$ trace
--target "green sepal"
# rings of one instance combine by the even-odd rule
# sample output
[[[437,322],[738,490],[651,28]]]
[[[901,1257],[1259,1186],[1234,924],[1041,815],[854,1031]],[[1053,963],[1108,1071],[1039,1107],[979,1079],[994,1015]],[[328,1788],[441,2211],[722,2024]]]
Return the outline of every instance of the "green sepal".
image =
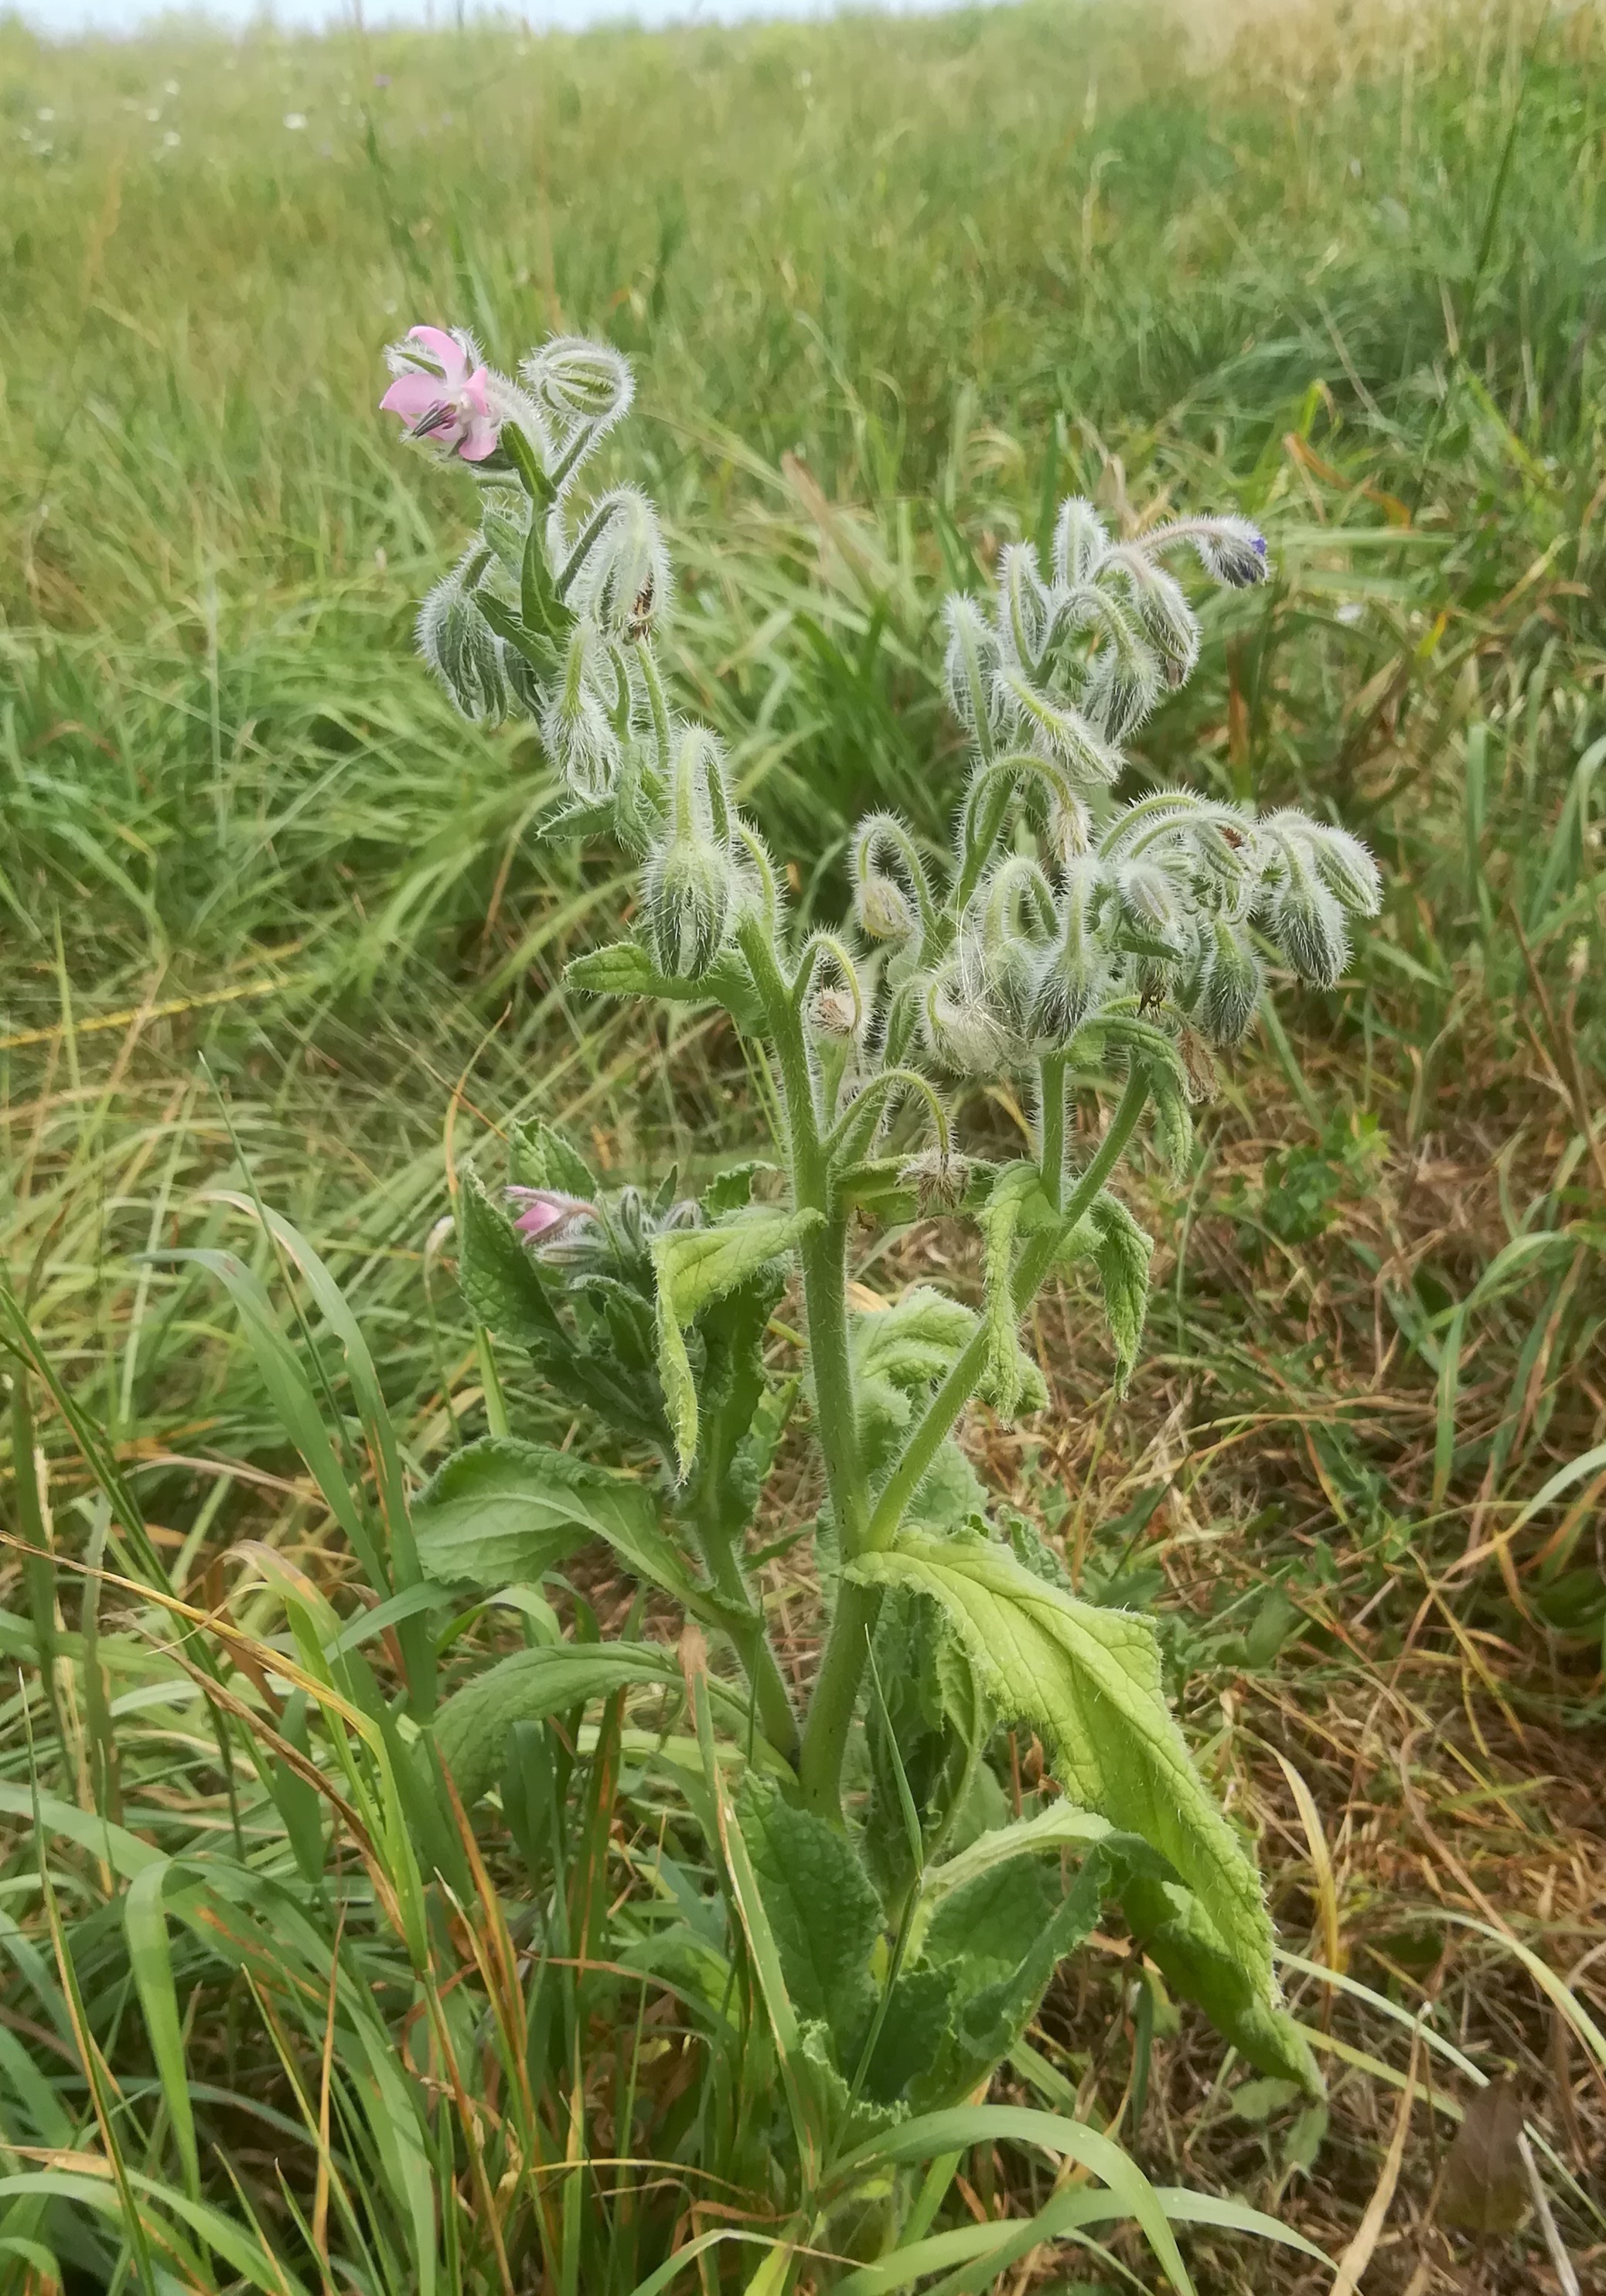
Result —
[[[557,652],[547,638],[529,627],[494,593],[479,586],[470,594],[474,606],[493,633],[520,655],[541,677],[555,678],[561,667]]]

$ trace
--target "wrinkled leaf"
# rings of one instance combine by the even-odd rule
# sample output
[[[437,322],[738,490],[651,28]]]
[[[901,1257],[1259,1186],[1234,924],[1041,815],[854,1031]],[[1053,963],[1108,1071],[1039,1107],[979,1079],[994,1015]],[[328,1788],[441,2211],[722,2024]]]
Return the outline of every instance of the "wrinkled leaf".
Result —
[[[799,1805],[786,1800],[774,1782],[749,1775],[737,1800],[739,1819],[780,1961],[787,1993],[801,2021],[823,2024],[832,2035],[838,2063],[852,2072],[851,2052],[868,2026],[876,1998],[869,1959],[881,1931],[881,1913],[875,1890],[847,1837]]]
[[[1258,1998],[1274,2005],[1270,1924],[1254,1865],[1197,1774],[1163,1693],[1154,1628],[1148,1620],[1086,1604],[1028,1573],[1004,1547],[979,1538],[961,1537],[940,1542],[905,1533],[890,1551],[860,1559],[850,1574],[871,1582],[913,1587],[939,1603],[956,1625],[983,1679],[990,1684],[1003,1710],[1033,1724],[1051,1750],[1055,1774],[1070,1799],[1136,1834],[1164,1856],[1193,1893]]]
[[[787,1251],[824,1217],[815,1210],[791,1212],[776,1209],[746,1209],[704,1227],[666,1231],[652,1237],[651,1248],[658,1285],[657,1316],[660,1373],[683,1480],[696,1456],[699,1414],[697,1390],[683,1333],[704,1308],[756,1275]]]
[[[1122,1904],[1130,1926],[1174,1991],[1196,2004],[1251,2066],[1272,2079],[1292,2083],[1307,2096],[1321,2097],[1324,2087],[1308,2045],[1293,2019],[1268,1995],[1257,1972],[1229,1950],[1198,1900],[1186,1889],[1148,1874],[1135,1874],[1121,1887]]]
[[[430,1578],[495,1589],[517,1583],[533,1583],[587,1538],[602,1538],[631,1551],[655,1535],[657,1509],[647,1488],[550,1447],[510,1438],[487,1438],[455,1455],[442,1466],[414,1505],[414,1519],[421,1564]]]
[[[587,1201],[596,1193],[596,1179],[582,1156],[553,1128],[539,1119],[513,1126],[509,1140],[509,1167],[511,1178],[516,1185],[553,1191]]]

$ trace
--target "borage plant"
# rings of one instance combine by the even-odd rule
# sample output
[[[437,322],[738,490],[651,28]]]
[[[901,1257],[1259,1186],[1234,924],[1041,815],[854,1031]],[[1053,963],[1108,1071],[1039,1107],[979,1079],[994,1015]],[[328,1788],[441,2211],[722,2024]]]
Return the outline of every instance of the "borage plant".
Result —
[[[583,1419],[597,1463],[496,1433],[451,1460],[417,1510],[422,1567],[444,1585],[530,1586],[595,1536],[686,1620],[682,1640],[564,1641],[550,1624],[445,1702],[433,1735],[465,1804],[499,1788],[510,1823],[529,1802],[530,1726],[602,1691],[686,1697],[692,1729],[633,1738],[664,1850],[666,1920],[631,1952],[675,1987],[694,2032],[740,2032],[746,2177],[818,2285],[829,2256],[899,2256],[863,2285],[887,2289],[971,2255],[1006,2262],[976,2231],[931,2231],[962,2147],[1003,2136],[1045,2142],[1105,2182],[1064,2186],[1023,2243],[1135,2216],[1176,2285],[1187,2280],[1168,2223],[1189,2198],[1156,2195],[1112,2144],[1067,2117],[979,2106],[993,2070],[1018,2047],[1056,1966],[1114,1900],[1150,1963],[1262,2071],[1320,2088],[1305,2037],[1278,2001],[1271,1927],[1251,1853],[1195,1770],[1164,1694],[1152,1623],[1077,1598],[1056,1554],[979,1481],[956,1436],[974,1403],[1008,1422],[1047,1399],[1020,1327],[1046,1280],[1076,1272],[1101,1296],[1123,1382],[1139,1347],[1152,1244],[1111,1183],[1143,1138],[1173,1177],[1185,1169],[1204,1046],[1242,1040],[1262,997],[1268,946],[1304,980],[1332,987],[1380,890],[1369,854],[1341,829],[1169,788],[1124,800],[1122,743],[1196,663],[1200,630],[1171,563],[1185,554],[1229,587],[1266,578],[1266,544],[1241,518],[1184,518],[1117,541],[1085,500],[1063,504],[1047,562],[1027,542],[1003,550],[994,596],[948,601],[946,688],[971,748],[950,855],[932,853],[891,813],[864,819],[851,841],[852,918],[833,931],[795,920],[772,856],[735,806],[718,740],[674,706],[654,645],[673,592],[655,510],[635,488],[586,490],[594,450],[631,404],[629,368],[606,346],[550,340],[510,381],[487,370],[469,336],[419,327],[394,350],[388,408],[480,482],[480,530],[420,615],[421,650],[467,717],[529,716],[566,791],[547,833],[616,840],[639,869],[638,932],[569,965],[580,990],[722,1006],[773,1086],[778,1160],[726,1169],[701,1193],[608,1187],[542,1122],[515,1128],[505,1189],[465,1178],[458,1206],[462,1286],[479,1321]],[[751,1543],[781,1437],[799,1410],[821,1472],[813,1538],[822,1650],[801,1700],[774,1648]],[[979,1306],[922,1282],[884,1301],[851,1279],[855,1251],[875,1229],[934,1220],[974,1226],[982,1249]],[[996,1164],[955,1144],[945,1079],[1031,1078],[1035,1153]],[[1012,1821],[996,1778],[1008,1727],[1038,1734],[1052,1778]],[[774,1312],[799,1276],[800,1368],[774,1376]],[[1070,1095],[1114,1103],[1083,1160],[1067,1139]]]

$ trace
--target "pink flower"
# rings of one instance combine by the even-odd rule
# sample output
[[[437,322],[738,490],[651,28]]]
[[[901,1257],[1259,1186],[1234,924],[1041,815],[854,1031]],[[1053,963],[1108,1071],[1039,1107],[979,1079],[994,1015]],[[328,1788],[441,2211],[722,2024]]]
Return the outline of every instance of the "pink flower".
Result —
[[[489,410],[487,368],[482,363],[471,370],[471,354],[463,340],[440,329],[417,325],[390,354],[397,377],[380,401],[381,409],[399,415],[413,437],[431,439],[470,463],[484,461],[496,448],[499,424]],[[422,357],[409,348],[417,344]]]
[[[518,1213],[513,1224],[517,1234],[534,1242],[582,1217],[594,1217],[594,1206],[585,1200],[555,1191],[524,1187],[509,1187],[505,1192],[508,1202]]]

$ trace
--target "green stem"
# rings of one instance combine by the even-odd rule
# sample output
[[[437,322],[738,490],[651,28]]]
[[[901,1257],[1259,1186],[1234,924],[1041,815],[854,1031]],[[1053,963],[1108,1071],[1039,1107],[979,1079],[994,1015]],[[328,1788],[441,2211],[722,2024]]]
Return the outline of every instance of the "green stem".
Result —
[[[1042,1186],[1052,1205],[1058,1210],[1061,1203],[1064,1181],[1067,1054],[1057,1053],[1045,1055],[1040,1062],[1040,1173]]]
[[[790,1761],[795,1761],[798,1751],[798,1725],[788,1686],[768,1637],[762,1609],[756,1600],[732,1535],[706,1512],[692,1526],[710,1581],[720,1600],[720,1621],[742,1665],[756,1701],[759,1724],[767,1741]]]
[[[847,1217],[836,1201],[803,1027],[762,922],[751,917],[739,930],[739,941],[763,1004],[782,1070],[795,1204],[824,1216],[800,1244],[807,1340],[814,1389],[815,1432],[823,1462],[829,1502],[844,1563],[864,1550],[869,1498],[860,1455],[847,1311]],[[811,1746],[845,1742],[876,1606],[863,1601],[866,1590],[844,1587],[810,1705],[799,1767],[805,1800],[840,1826],[840,1751],[817,1791],[811,1784]],[[840,1711],[840,1685],[848,1690],[846,1713]]]
[[[846,1580],[806,1724],[799,1770],[805,1802],[822,1815],[840,1824],[840,1776],[862,1674],[881,1603],[881,1589]],[[877,1499],[858,1551],[877,1552],[891,1544],[912,1499],[971,1394],[985,1365],[987,1336],[982,1328],[974,1334],[938,1387]],[[1061,1242],[1097,1195],[1128,1144],[1148,1096],[1148,1082],[1143,1070],[1135,1068],[1098,1151],[1076,1182],[1057,1228],[1034,1238],[1022,1253],[1014,1284],[1017,1311],[1024,1313],[1052,1267]]]

